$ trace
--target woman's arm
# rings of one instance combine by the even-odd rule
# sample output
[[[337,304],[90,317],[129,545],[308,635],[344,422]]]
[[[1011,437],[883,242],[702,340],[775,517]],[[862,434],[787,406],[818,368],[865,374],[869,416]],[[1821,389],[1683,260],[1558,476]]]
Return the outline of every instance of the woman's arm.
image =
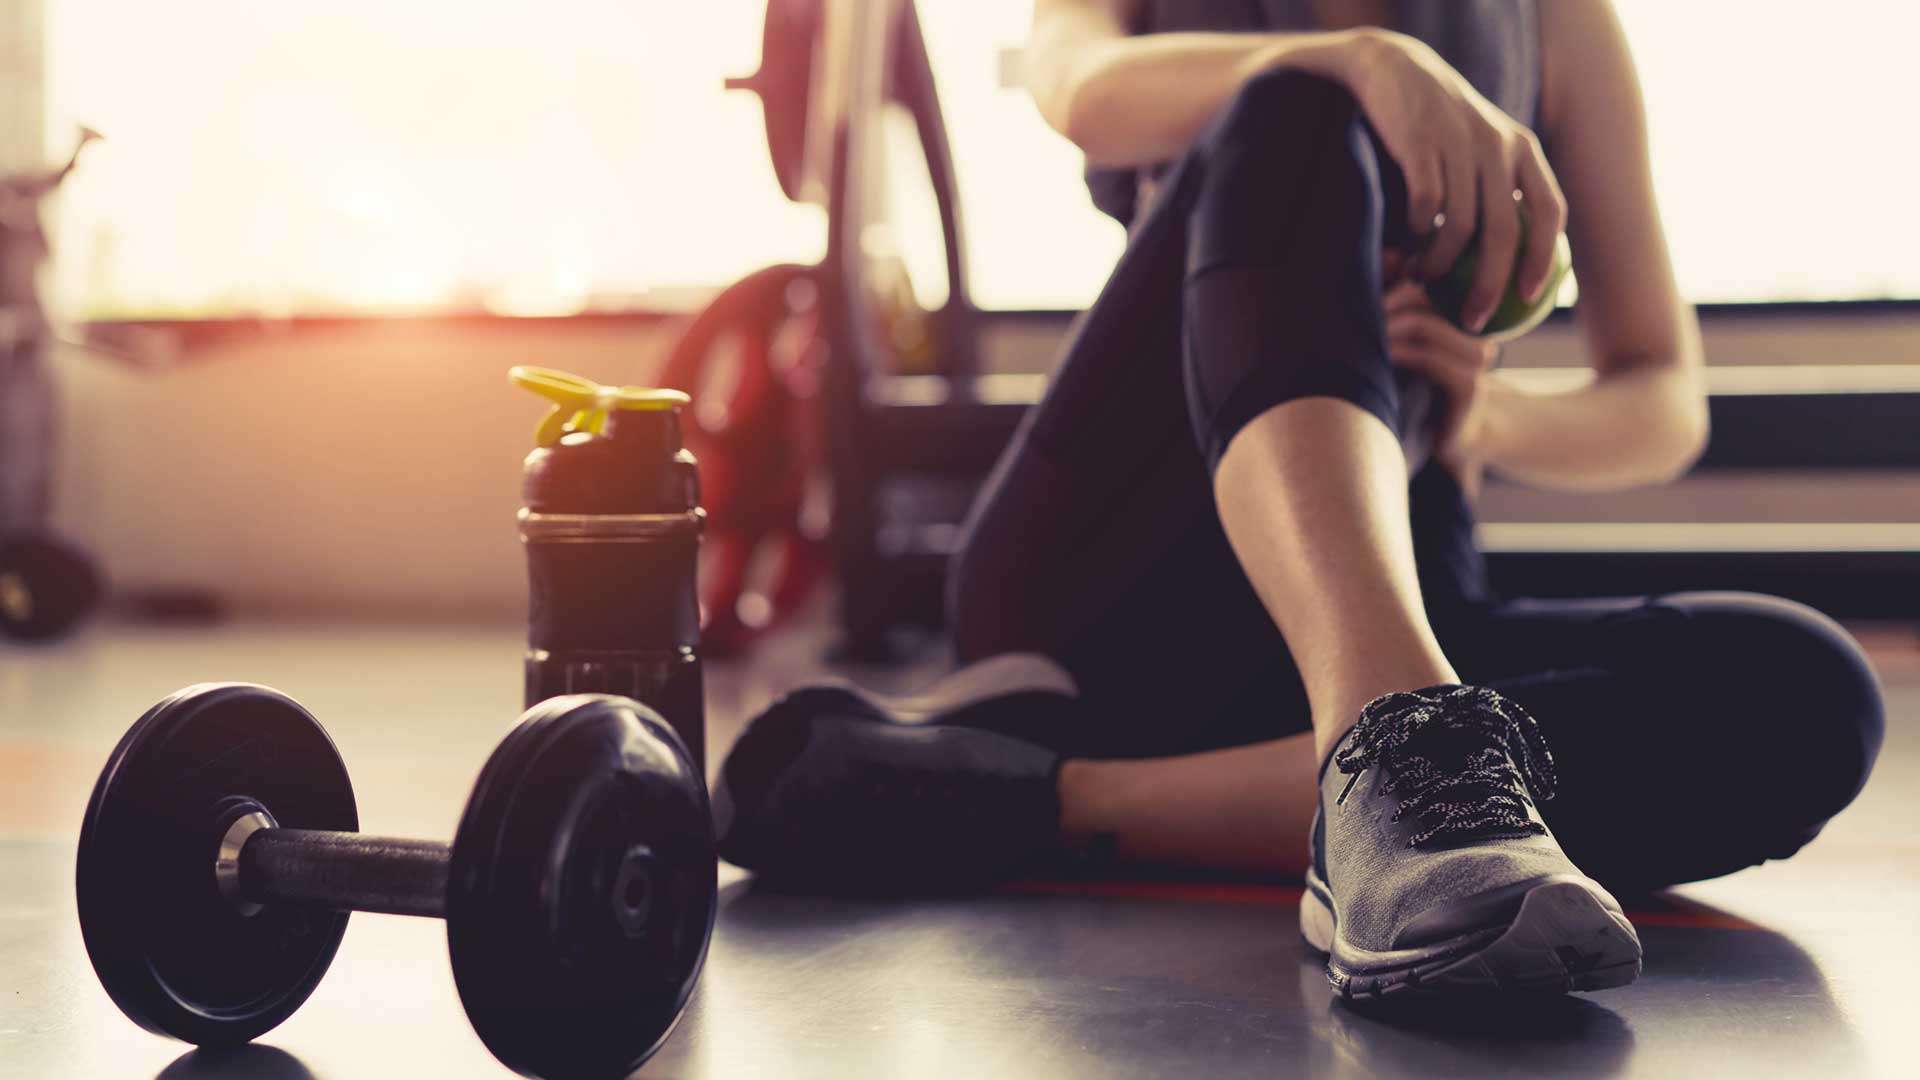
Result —
[[[1344,80],[1345,43],[1354,36],[1347,32],[1268,33],[1183,32],[1128,36],[1139,0],[1036,0],[1031,34],[1025,54],[1028,86],[1046,122],[1081,148],[1091,164],[1117,166],[1152,164],[1181,156],[1210,119],[1248,78],[1268,68],[1285,65]]]
[[[1478,455],[1494,469],[1523,482],[1568,489],[1603,490],[1666,481],[1685,473],[1704,448],[1708,426],[1698,320],[1678,294],[1654,198],[1641,93],[1623,33],[1607,0],[1560,0],[1540,5],[1544,62],[1540,134],[1565,193],[1579,294],[1576,311],[1594,371],[1583,387],[1557,392],[1528,391],[1496,372],[1488,379],[1485,426]]]
[[[1372,27],[1323,33],[1237,34],[1157,34],[1133,38],[1125,36],[1136,0],[1036,0],[1028,84],[1044,117],[1097,163],[1130,164],[1165,160],[1183,153],[1210,118],[1245,81],[1267,70],[1285,67],[1327,77],[1349,89],[1406,178],[1408,220],[1426,242],[1416,257],[1426,275],[1445,274],[1469,243],[1479,243],[1479,267],[1461,310],[1466,325],[1478,328],[1494,311],[1519,251],[1518,285],[1528,297],[1536,296],[1547,280],[1556,239],[1564,224],[1565,200],[1538,141],[1531,132],[1493,105],[1429,46],[1407,35]],[[1517,190],[1529,201],[1533,228],[1522,247],[1512,194]]]

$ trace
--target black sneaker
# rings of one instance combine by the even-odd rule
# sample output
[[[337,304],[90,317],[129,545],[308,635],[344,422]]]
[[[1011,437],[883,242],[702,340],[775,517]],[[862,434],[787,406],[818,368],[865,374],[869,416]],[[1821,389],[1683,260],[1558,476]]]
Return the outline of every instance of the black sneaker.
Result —
[[[1057,852],[1059,817],[1057,774],[1062,758],[1043,746],[969,726],[895,723],[852,692],[829,695],[814,687],[785,697],[751,722],[726,757],[712,796],[720,856],[776,884],[814,891],[862,893],[950,892],[984,887]]]
[[[1487,688],[1446,685],[1383,696],[1369,703],[1322,770],[1320,806],[1312,830],[1312,858],[1301,908],[1302,936],[1327,956],[1328,979],[1349,1000],[1401,993],[1495,990],[1590,991],[1630,984],[1641,971],[1641,944],[1615,898],[1566,859],[1534,805],[1552,797],[1553,761],[1532,717],[1512,701]]]

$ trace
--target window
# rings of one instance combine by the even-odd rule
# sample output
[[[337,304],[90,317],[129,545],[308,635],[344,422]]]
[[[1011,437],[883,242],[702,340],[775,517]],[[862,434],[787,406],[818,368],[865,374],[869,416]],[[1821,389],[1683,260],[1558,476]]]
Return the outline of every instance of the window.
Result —
[[[785,201],[766,162],[756,99],[721,89],[724,76],[751,70],[759,54],[759,0],[573,0],[501,4],[435,0],[333,0],[319,5],[210,0],[188,4],[130,4],[120,0],[48,0],[49,141],[61,150],[76,121],[108,135],[75,175],[57,215],[60,290],[70,311],[95,317],[469,308],[536,313],[687,303],[676,291],[724,283],[772,260],[817,259],[825,235],[816,210]]]
[[[1914,43],[1920,40],[1920,6],[1895,0],[1841,0],[1816,6],[1772,0],[1616,0],[1638,63],[1646,99],[1657,190],[1681,285],[1695,302],[1920,298],[1920,266],[1906,255],[1920,245],[1920,215],[1910,202],[1920,172],[1920,141],[1911,137],[1913,103],[1920,100],[1920,67],[1913,62]]]
[[[1912,137],[1914,102],[1920,102],[1920,68],[1912,54],[1920,35],[1920,5],[1894,0],[1840,0],[1820,5],[1771,0],[1615,0],[1639,69],[1648,104],[1657,193],[1682,289],[1696,302],[1920,298],[1920,214],[1910,204],[1920,172],[1920,140]],[[1077,156],[1046,129],[1022,94],[997,87],[994,54],[1020,45],[1031,0],[921,0],[921,14],[956,148],[976,295],[986,307],[1079,307],[1092,299],[1119,249],[1120,237],[1086,203]]]
[[[817,259],[824,236],[817,209],[784,200],[767,165],[756,100],[721,88],[723,77],[752,70],[758,59],[762,0],[555,0],[541,5],[341,0],[323,5],[46,0],[50,154],[82,120],[109,135],[57,207],[58,287],[72,313],[101,317],[473,308],[512,313],[680,306],[768,261]],[[1658,189],[1683,288],[1696,301],[1920,298],[1920,216],[1909,209],[1920,143],[1905,135],[1920,77],[1907,52],[1920,36],[1920,7],[1892,0],[1842,0],[1816,7],[1779,0],[1619,0],[1649,99]],[[986,308],[1073,308],[1090,301],[1123,244],[1119,228],[1088,205],[1075,150],[1045,128],[1027,98],[1003,76],[1025,34],[1031,0],[919,0],[921,15],[956,153],[974,298]],[[900,257],[916,269],[938,255],[908,250]],[[902,234],[929,243],[938,231],[915,227]]]

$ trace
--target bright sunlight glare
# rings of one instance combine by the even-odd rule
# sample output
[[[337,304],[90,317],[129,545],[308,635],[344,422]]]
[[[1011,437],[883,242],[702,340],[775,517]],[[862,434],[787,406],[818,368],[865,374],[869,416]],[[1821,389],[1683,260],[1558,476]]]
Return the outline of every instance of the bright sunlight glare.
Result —
[[[783,199],[766,160],[757,101],[720,85],[757,64],[763,0],[556,0],[542,5],[340,0],[322,5],[48,0],[49,156],[61,152],[79,121],[108,133],[56,208],[57,288],[70,312],[95,318],[455,310],[534,314],[680,305],[767,262],[817,259],[824,239],[819,210]],[[1784,0],[1618,0],[1646,86],[1658,193],[1683,288],[1699,302],[1920,298],[1920,217],[1908,208],[1920,142],[1904,136],[1920,73],[1905,53],[1920,36],[1920,7],[1900,0],[1834,0],[1816,10]],[[1095,295],[1125,238],[1087,202],[1075,149],[1048,130],[1002,69],[1025,35],[1031,0],[919,0],[956,154],[974,299],[986,308],[1077,308]],[[916,278],[940,261],[937,222],[911,213],[893,238]]]

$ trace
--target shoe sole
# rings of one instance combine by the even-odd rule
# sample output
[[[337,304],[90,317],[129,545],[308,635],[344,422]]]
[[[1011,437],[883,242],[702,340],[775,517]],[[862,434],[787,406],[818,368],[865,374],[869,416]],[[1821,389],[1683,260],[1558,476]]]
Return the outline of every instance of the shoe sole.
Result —
[[[1624,986],[1634,981],[1642,970],[1642,950],[1635,930],[1624,916],[1609,909],[1594,892],[1573,881],[1548,882],[1529,890],[1510,924],[1481,930],[1416,950],[1371,955],[1366,962],[1353,963],[1337,938],[1335,913],[1317,883],[1310,881],[1301,903],[1301,932],[1310,946],[1327,955],[1326,973],[1335,990],[1349,1000],[1359,1001],[1399,995],[1453,995],[1498,992],[1550,993],[1589,992]]]

